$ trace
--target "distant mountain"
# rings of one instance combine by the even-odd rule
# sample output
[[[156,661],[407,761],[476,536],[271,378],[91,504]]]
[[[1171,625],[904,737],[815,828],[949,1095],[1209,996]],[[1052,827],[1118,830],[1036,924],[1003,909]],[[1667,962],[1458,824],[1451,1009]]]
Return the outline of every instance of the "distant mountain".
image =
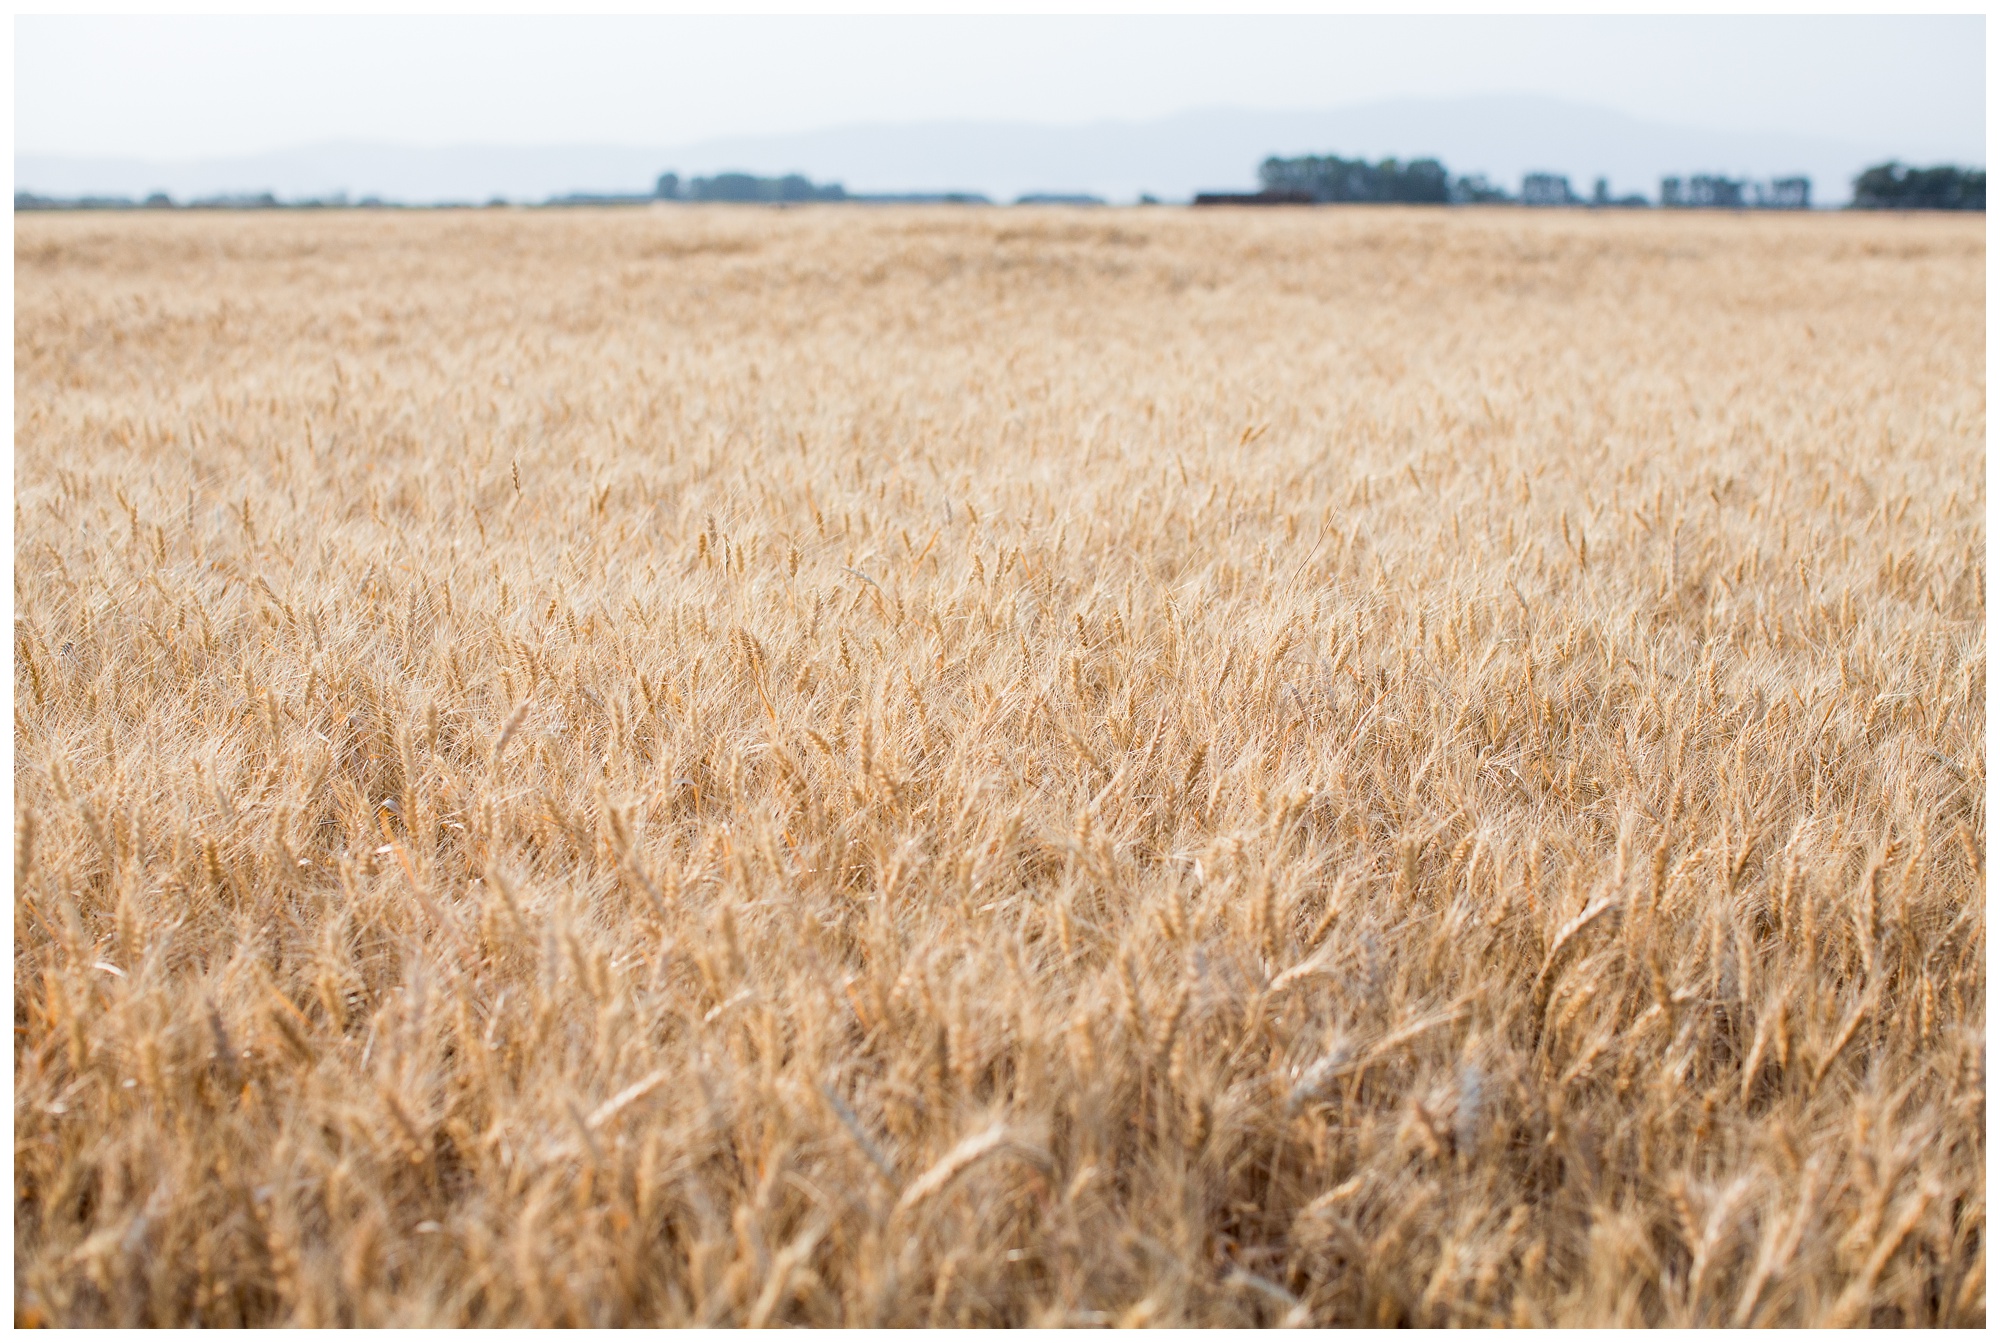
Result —
[[[1712,172],[1759,177],[1803,172],[1813,178],[1816,204],[1843,204],[1858,171],[1895,154],[1895,148],[1788,134],[1718,131],[1650,122],[1599,107],[1527,95],[1453,99],[1396,99],[1316,111],[1201,110],[1143,122],[1107,121],[1067,126],[965,121],[850,126],[809,132],[713,139],[675,147],[583,146],[421,148],[338,142],[251,156],[170,162],[19,154],[15,188],[50,195],[170,193],[177,198],[269,190],[285,200],[344,193],[413,202],[543,199],[564,193],[647,191],[658,173],[797,172],[859,192],[977,191],[1005,201],[1029,192],[1091,194],[1128,201],[1144,191],[1172,201],[1203,190],[1254,186],[1256,165],[1269,154],[1336,153],[1346,157],[1437,156],[1456,174],[1482,173],[1513,190],[1528,171],[1566,172],[1583,195],[1597,176],[1609,177],[1613,192],[1656,195],[1661,175]]]

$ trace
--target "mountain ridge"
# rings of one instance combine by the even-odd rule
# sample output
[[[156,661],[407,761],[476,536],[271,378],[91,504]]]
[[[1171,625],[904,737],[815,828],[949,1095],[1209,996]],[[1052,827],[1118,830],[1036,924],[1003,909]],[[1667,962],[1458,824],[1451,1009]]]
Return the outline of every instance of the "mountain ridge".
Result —
[[[1532,95],[1484,95],[1461,98],[1398,98],[1301,112],[1211,106],[1156,118],[1059,124],[965,119],[851,124],[795,133],[731,136],[661,147],[607,144],[414,146],[337,140],[266,153],[182,160],[16,154],[16,188],[51,195],[168,193],[177,197],[270,191],[287,200],[344,193],[410,202],[538,200],[571,192],[644,192],[664,170],[690,176],[733,169],[763,173],[798,172],[857,191],[979,191],[1003,200],[1030,191],[1085,192],[1128,201],[1144,191],[1168,199],[1253,186],[1257,164],[1269,154],[1336,153],[1348,157],[1440,157],[1454,174],[1483,174],[1512,190],[1526,171],[1566,172],[1581,193],[1603,175],[1616,193],[1656,194],[1660,175],[1717,172],[1757,178],[1803,173],[1813,178],[1816,204],[1844,203],[1854,174],[1894,154],[1885,146],[1775,132],[1732,132],[1655,122],[1600,106]]]

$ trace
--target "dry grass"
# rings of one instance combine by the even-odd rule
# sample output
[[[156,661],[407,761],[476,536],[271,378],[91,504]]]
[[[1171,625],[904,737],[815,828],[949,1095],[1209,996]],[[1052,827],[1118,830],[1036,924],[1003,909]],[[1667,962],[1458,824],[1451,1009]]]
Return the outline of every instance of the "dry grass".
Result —
[[[1983,237],[1980,220],[1406,212],[697,211],[21,218],[16,223],[16,1319],[114,1323],[1981,1323],[1984,1318]]]

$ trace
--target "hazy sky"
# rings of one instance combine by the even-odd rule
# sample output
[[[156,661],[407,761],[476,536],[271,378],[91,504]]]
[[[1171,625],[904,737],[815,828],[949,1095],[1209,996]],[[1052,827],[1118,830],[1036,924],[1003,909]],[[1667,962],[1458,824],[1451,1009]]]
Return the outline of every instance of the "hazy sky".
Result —
[[[186,158],[269,150],[340,138],[409,144],[674,144],[722,135],[795,131],[861,122],[966,118],[1052,122],[1148,118],[1203,107],[1318,108],[1382,97],[1512,92],[1558,95],[1654,119],[1726,130],[1792,131],[1895,146],[1906,157],[1984,161],[1984,17],[947,17],[63,17],[16,18],[16,152]]]

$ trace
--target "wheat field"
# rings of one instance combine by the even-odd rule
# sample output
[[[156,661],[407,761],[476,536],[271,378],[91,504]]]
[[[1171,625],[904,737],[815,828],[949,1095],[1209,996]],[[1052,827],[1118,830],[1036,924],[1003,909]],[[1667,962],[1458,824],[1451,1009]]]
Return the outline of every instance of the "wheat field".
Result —
[[[15,223],[15,1320],[66,1325],[1980,1324],[1984,1322],[1984,219],[1439,210],[814,209],[20,216]]]

